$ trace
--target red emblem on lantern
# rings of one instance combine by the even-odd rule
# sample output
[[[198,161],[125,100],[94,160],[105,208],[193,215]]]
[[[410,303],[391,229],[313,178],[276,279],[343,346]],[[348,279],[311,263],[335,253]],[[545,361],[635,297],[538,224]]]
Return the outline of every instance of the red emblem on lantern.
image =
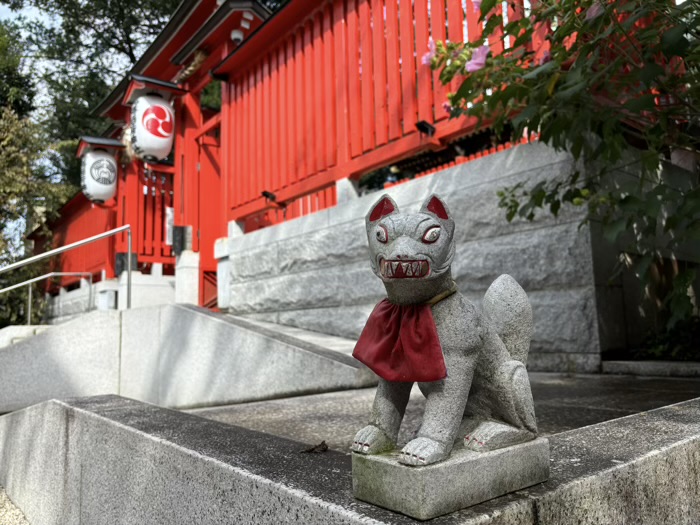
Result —
[[[145,129],[153,135],[160,138],[167,138],[171,136],[173,131],[173,116],[170,110],[164,106],[154,105],[145,110],[142,117],[142,123]]]

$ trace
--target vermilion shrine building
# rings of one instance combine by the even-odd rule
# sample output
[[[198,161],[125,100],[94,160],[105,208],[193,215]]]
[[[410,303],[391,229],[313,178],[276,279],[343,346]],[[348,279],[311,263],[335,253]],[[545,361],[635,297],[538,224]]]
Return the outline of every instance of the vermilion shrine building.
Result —
[[[121,139],[124,125],[129,125],[134,92],[163,91],[172,94],[176,125],[173,151],[166,162],[120,161],[116,197],[104,205],[92,205],[80,194],[63,207],[60,220],[53,225],[55,243],[64,244],[125,223],[133,226],[138,267],[148,271],[153,264],[163,265],[165,275],[174,273],[176,259],[167,229],[167,213],[172,213],[172,226],[186,228],[184,239],[176,234],[176,249],[188,249],[186,268],[197,271],[197,284],[184,296],[203,306],[216,306],[216,282],[215,239],[226,236],[229,222],[246,232],[333,206],[337,200],[336,182],[348,179],[355,182],[364,174],[426,151],[443,151],[452,139],[475,132],[474,123],[464,119],[449,120],[443,107],[448,89],[420,59],[428,50],[428,40],[461,39],[478,33],[477,15],[470,0],[328,1],[291,0],[274,15],[258,1],[184,1],[133,70],[93,112],[117,123],[109,138]],[[110,279],[116,276],[118,254],[126,254],[125,236],[67,254],[60,263],[63,269],[81,268]],[[221,99],[220,110],[201,105],[203,90],[220,83]],[[415,126],[420,120],[436,127],[432,136],[421,132]],[[70,285],[76,278],[65,277],[63,284]]]
[[[533,369],[598,371],[602,350],[628,345],[631,332],[622,284],[610,288],[599,254],[603,249],[596,232],[579,229],[580,214],[571,213],[530,223],[506,225],[494,194],[500,187],[536,176],[555,176],[571,167],[571,159],[539,145],[493,145],[468,118],[450,119],[443,106],[451,86],[442,86],[435,72],[421,62],[430,41],[474,39],[479,37],[478,15],[471,0],[291,0],[273,14],[257,1],[185,0],[138,63],[94,112],[117,123],[105,137],[84,139],[84,148],[109,139],[121,141],[129,151],[128,132],[136,97],[155,92],[172,101],[174,145],[166,161],[150,162],[120,154],[115,198],[96,206],[79,194],[64,207],[61,219],[53,224],[56,245],[129,223],[134,232],[135,273],[134,306],[173,301],[225,309],[236,314],[351,338],[355,337],[384,290],[368,270],[363,218],[376,196],[360,197],[358,179],[369,173],[409,172],[414,179],[389,190],[400,206],[416,206],[432,191],[444,196],[457,220],[457,264],[452,270],[459,288],[477,301],[498,273],[509,273],[525,286],[534,308],[536,325],[531,361]],[[61,267],[92,271],[107,295],[101,304],[123,306],[122,298],[126,235],[72,252],[61,260]],[[521,1],[501,4],[507,20],[522,15]],[[542,39],[531,44],[536,54],[544,51]],[[501,52],[498,42],[490,42],[492,54]],[[68,302],[69,291],[52,302]],[[53,308],[57,317],[71,312]],[[485,152],[495,154],[470,162]]]

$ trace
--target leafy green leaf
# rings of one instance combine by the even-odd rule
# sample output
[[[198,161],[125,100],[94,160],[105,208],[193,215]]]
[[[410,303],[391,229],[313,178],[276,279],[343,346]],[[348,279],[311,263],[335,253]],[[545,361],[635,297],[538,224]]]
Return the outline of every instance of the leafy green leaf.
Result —
[[[635,112],[637,112],[654,109],[655,103],[655,96],[651,94],[646,94],[648,95],[643,95],[637,98],[632,99],[625,102],[624,107],[628,110]]]
[[[521,77],[525,80],[535,79],[540,75],[554,70],[558,68],[558,64],[554,61],[550,61],[535,68],[526,74]]]
[[[615,242],[620,234],[627,228],[627,218],[621,218],[616,220],[611,223],[603,225],[603,234],[606,239],[610,242]]]
[[[674,56],[684,57],[690,46],[689,40],[685,37],[688,27],[684,24],[679,24],[666,31],[662,36],[662,51],[667,57]]]

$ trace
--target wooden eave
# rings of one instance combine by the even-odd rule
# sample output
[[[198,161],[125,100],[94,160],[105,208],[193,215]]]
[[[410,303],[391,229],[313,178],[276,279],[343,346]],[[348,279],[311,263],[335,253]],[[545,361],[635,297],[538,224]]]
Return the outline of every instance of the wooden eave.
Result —
[[[183,0],[173,16],[155,40],[127,75],[103,101],[91,113],[116,120],[125,120],[123,101],[129,98],[130,77],[134,75],[143,75],[166,82],[174,78],[193,53],[202,46],[212,46],[223,42],[230,37],[231,25],[240,23],[243,12],[250,11],[256,16],[255,25],[261,24],[270,15],[269,10],[256,0],[227,0],[217,8],[217,0]]]
[[[270,11],[256,0],[227,0],[220,7],[206,22],[196,34],[179,50],[170,59],[171,63],[184,66],[197,50],[201,49],[211,52],[230,38],[230,32],[241,27],[244,20],[248,20],[249,24],[258,26],[270,16]],[[244,15],[248,11],[254,18],[250,20],[246,19]],[[255,29],[242,27],[244,33]]]
[[[318,0],[290,0],[269,18],[220,63],[212,69],[211,73],[214,78],[226,80],[236,71],[252,60],[260,56],[262,50],[269,49],[288,36],[289,31],[298,25],[309,16],[316,11],[321,4]]]
[[[191,38],[191,32],[206,22],[210,13],[216,9],[216,0],[183,0],[163,30],[131,69],[130,74],[136,74],[170,80],[179,72],[180,66],[173,64],[163,57],[170,57],[180,49]],[[123,115],[125,110],[121,103],[130,81],[130,75],[126,75],[105,99],[104,99],[92,110],[91,114],[104,117],[108,117],[114,120],[124,120]]]
[[[150,92],[156,92],[162,95],[171,96],[180,96],[188,92],[181,88],[176,84],[132,73],[129,75],[130,81],[122,101],[122,105],[131,105],[138,97]]]
[[[113,138],[84,136],[80,138],[79,144],[77,150],[76,157],[80,158],[84,154],[86,149],[93,148],[97,148],[109,150],[119,150],[124,149],[125,145],[118,140]]]

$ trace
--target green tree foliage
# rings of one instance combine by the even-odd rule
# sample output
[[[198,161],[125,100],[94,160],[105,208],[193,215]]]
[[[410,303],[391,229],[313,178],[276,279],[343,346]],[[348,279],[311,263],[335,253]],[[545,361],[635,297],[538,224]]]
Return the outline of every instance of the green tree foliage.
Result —
[[[0,237],[0,266],[4,266],[24,256],[24,237],[22,233],[27,227],[32,228],[43,223],[45,218],[53,218],[55,212],[73,190],[70,186],[55,183],[48,172],[43,168],[40,161],[44,152],[45,140],[40,127],[27,118],[20,118],[11,107],[7,106],[0,109],[0,223],[2,230]],[[0,297],[0,327],[9,324],[15,324],[20,321],[24,322],[27,289],[23,288],[8,293]],[[35,266],[0,275],[0,288],[25,280],[36,275],[42,268]],[[33,298],[40,299],[38,292]]]
[[[18,29],[14,26],[6,22],[0,21],[0,107],[10,107],[19,117],[25,117],[33,108],[34,88],[31,77],[21,71],[21,40]]]
[[[82,135],[95,135],[103,132],[107,125],[102,119],[92,116],[90,112],[128,72],[163,28],[180,3],[180,0],[36,0],[0,0],[0,3],[20,12],[23,8],[33,8],[43,13],[42,17],[19,17],[19,24],[27,36],[27,55],[34,61],[37,78],[46,92],[48,101],[40,109],[38,116],[52,145],[48,160],[52,174],[76,185],[79,181],[79,163],[74,157],[78,139]]]
[[[675,264],[680,250],[700,241],[700,187],[696,166],[700,142],[700,0],[687,0],[681,3],[665,0],[539,0],[531,10],[509,20],[505,18],[496,0],[482,0],[479,10],[484,29],[481,40],[469,43],[437,42],[436,51],[427,57],[445,84],[457,77],[463,81],[457,91],[449,95],[448,103],[452,116],[468,114],[499,130],[510,124],[515,138],[537,132],[541,141],[572,154],[579,168],[557,181],[537,181],[503,189],[499,198],[509,221],[518,216],[531,220],[543,209],[556,215],[563,203],[587,207],[587,220],[600,223],[606,238],[625,247],[620,260],[631,267],[649,289],[661,266],[675,265],[670,285],[658,300],[668,328],[695,313],[689,289],[697,277],[694,267]],[[670,177],[663,163],[678,154],[690,159],[691,172],[681,177]],[[543,45],[536,50],[531,43],[538,34]],[[491,52],[497,42],[505,49],[501,54]]]

